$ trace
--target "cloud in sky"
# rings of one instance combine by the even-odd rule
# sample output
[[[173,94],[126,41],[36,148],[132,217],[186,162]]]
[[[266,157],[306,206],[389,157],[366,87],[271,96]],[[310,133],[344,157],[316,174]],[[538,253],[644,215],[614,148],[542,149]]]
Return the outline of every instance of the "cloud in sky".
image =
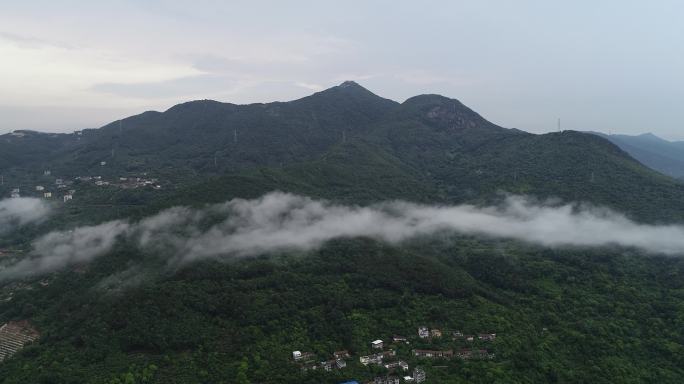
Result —
[[[308,251],[317,249],[331,239],[365,237],[393,244],[439,233],[465,234],[516,240],[549,247],[591,247],[618,246],[635,248],[648,253],[670,255],[684,255],[684,225],[650,225],[637,223],[616,212],[604,208],[537,200],[522,196],[509,196],[501,204],[481,207],[471,205],[433,206],[394,201],[364,207],[339,205],[292,194],[273,192],[256,199],[237,199],[199,209],[175,207],[135,223],[115,221],[87,227],[79,227],[72,231],[50,233],[36,240],[30,256],[0,271],[0,280],[54,271],[73,264],[86,262],[106,254],[119,239],[125,239],[142,250],[162,255],[171,266],[208,258],[227,259],[288,251]]]

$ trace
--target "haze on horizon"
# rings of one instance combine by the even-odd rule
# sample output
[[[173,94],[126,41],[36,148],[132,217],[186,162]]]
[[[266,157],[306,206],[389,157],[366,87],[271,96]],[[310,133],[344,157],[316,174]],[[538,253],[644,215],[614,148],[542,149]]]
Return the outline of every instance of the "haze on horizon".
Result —
[[[495,1],[366,2],[357,0],[340,3],[321,1],[242,1],[226,2],[203,0],[190,3],[178,1],[139,2],[134,0],[91,2],[76,0],[54,2],[39,0],[28,2],[4,2],[0,23],[0,134],[17,129],[64,131],[92,127],[147,110],[164,110],[179,102],[204,98],[236,103],[283,101],[298,98],[351,79],[381,96],[400,101],[420,93],[437,93],[458,99],[496,124],[537,132],[555,130],[557,117],[562,118],[563,128],[630,134],[650,132],[669,139],[684,140],[682,125],[684,110],[677,105],[684,92],[684,54],[679,48],[684,38],[684,3],[674,1],[644,2],[611,0],[599,2]]]

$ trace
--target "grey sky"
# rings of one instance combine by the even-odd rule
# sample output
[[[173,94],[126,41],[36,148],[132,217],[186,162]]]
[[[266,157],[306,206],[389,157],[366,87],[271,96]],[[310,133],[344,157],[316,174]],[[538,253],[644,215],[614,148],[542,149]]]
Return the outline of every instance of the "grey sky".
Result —
[[[355,80],[379,95],[399,101],[419,93],[438,93],[458,99],[499,125],[537,132],[554,130],[557,117],[562,118],[563,128],[633,134],[651,131],[668,139],[684,139],[684,110],[678,104],[684,94],[684,23],[684,3],[677,1],[409,1],[156,1],[0,1],[0,132],[18,129],[61,131],[100,126],[121,117],[150,109],[163,110],[181,101],[203,98],[239,103],[295,99],[346,80]]]

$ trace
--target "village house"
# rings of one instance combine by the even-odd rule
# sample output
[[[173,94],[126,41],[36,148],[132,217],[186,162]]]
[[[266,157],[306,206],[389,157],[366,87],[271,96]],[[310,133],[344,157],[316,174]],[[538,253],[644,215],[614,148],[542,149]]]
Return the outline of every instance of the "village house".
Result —
[[[360,356],[359,359],[360,363],[366,366],[370,364],[382,364],[383,356],[380,352],[379,354],[375,354],[363,356]]]
[[[338,369],[341,369],[346,367],[347,365],[346,361],[343,359],[336,359],[336,365]]]
[[[333,356],[337,359],[345,359],[350,357],[350,355],[348,351],[346,350],[340,350],[342,351],[337,351],[333,353]]]
[[[441,358],[448,359],[453,357],[453,350],[426,350],[415,349],[413,352],[414,356],[421,358]]]
[[[409,344],[408,343],[408,341],[406,337],[397,335],[394,335],[392,341],[393,339],[393,342],[397,343],[401,342]]]
[[[426,375],[425,371],[421,368],[417,366],[414,370],[413,375],[413,379],[415,383],[421,383],[425,381],[426,379]]]
[[[43,196],[47,199],[52,198],[52,193],[50,192],[44,192]]]
[[[68,200],[69,201],[73,199],[73,196],[69,194],[67,194],[63,196],[63,202],[65,202],[65,204]]]
[[[43,191],[45,189],[44,186],[39,185],[35,187],[35,190],[38,191]]]
[[[396,376],[381,376],[375,378],[372,383],[375,384],[399,384],[400,382],[400,378]]]
[[[460,331],[457,330],[452,332],[452,336],[454,340],[457,339],[463,338],[464,336],[464,334]]]
[[[475,350],[467,348],[463,348],[457,352],[457,357],[465,360],[472,359],[478,359],[493,358],[493,354],[489,354],[486,349],[477,349]]]
[[[418,328],[418,334],[420,338],[429,338],[430,334],[428,327],[422,326]]]
[[[359,361],[364,365],[373,364],[382,365],[383,359],[396,356],[396,351],[392,350],[389,350],[366,356],[360,356]]]
[[[55,181],[55,184],[58,185],[62,185],[64,183],[63,179],[59,178],[58,177]]]
[[[465,335],[464,337],[466,341],[471,342],[473,342],[475,338],[473,335]]]
[[[442,333],[441,330],[437,329],[433,329],[430,331],[431,337],[436,338],[440,338],[442,337]]]
[[[399,368],[405,371],[408,371],[409,367],[408,363],[404,362],[406,361],[398,360],[400,361],[388,362],[390,363],[385,363],[384,366],[387,369],[394,369]]]
[[[334,360],[329,360],[320,363],[321,367],[326,371],[332,371],[333,368],[336,367],[336,361]]]
[[[19,198],[20,196],[20,190],[16,188],[12,190],[10,196],[12,198]]]
[[[44,176],[49,176],[51,175],[51,171],[49,170],[45,170],[44,172]]]
[[[379,339],[371,342],[371,345],[373,349],[382,349],[383,347],[383,341]]]
[[[295,361],[308,361],[313,359],[314,358],[314,354],[310,352],[292,351],[292,356]]]
[[[494,333],[490,333],[486,334],[480,334],[478,335],[478,339],[485,341],[491,341],[495,340],[496,336],[496,334]]]

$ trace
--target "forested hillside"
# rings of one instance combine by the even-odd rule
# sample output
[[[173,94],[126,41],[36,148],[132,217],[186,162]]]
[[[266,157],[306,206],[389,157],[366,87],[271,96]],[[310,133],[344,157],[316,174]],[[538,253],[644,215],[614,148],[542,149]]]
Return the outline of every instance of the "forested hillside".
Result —
[[[593,247],[539,246],[515,240],[442,232],[393,244],[366,237],[333,239],[316,248],[171,264],[169,253],[138,248],[131,239],[123,237],[104,256],[41,275],[0,280],[0,323],[28,320],[40,333],[40,339],[0,364],[0,383],[339,383],[350,380],[364,382],[391,374],[406,375],[378,365],[362,365],[358,357],[372,354],[371,340],[382,339],[413,369],[422,366],[430,383],[681,383],[684,374],[684,260],[616,245]],[[54,215],[42,221],[0,234],[0,266],[29,255],[34,239],[50,231],[118,219],[134,222],[173,206],[203,207],[235,198],[255,198],[276,189],[354,206],[397,200],[441,206],[467,203],[480,206],[513,194],[610,207],[638,222],[676,224],[684,221],[684,184],[651,170],[602,137],[573,131],[537,135],[496,126],[456,100],[436,95],[420,95],[399,103],[378,97],[355,83],[346,83],[293,102],[237,105],[205,100],[180,104],[164,112],[148,112],[77,134],[48,134],[21,132],[0,137],[0,166],[5,179],[4,196],[16,187],[35,194],[34,185],[53,186],[58,177],[70,185],[55,191],[74,190],[73,200],[53,202]],[[306,370],[293,359],[293,350],[312,353],[317,364],[341,349],[351,353],[345,368]],[[468,349],[487,350],[487,358],[430,359],[416,356],[413,349],[462,351]],[[443,336],[418,339],[417,328],[423,326],[443,330]],[[468,341],[455,332],[467,335],[496,334],[496,339]],[[390,342],[395,335],[405,336],[410,344]]]

